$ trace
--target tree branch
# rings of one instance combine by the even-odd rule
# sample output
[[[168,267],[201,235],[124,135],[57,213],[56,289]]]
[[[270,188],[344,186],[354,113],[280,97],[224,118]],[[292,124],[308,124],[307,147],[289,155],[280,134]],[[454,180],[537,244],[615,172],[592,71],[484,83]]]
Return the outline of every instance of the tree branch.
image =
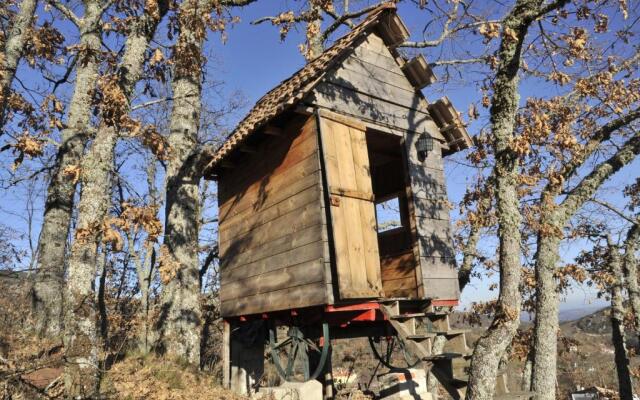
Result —
[[[620,217],[633,224],[637,224],[640,223],[640,221],[636,218],[631,217],[626,214],[621,210],[613,205],[607,202],[594,198],[590,200],[590,201],[606,208]]]
[[[79,28],[82,22],[80,18],[78,18],[76,14],[58,0],[49,0],[49,4],[57,10],[62,14],[77,27]]]
[[[579,184],[570,191],[560,205],[560,211],[567,219],[574,214],[586,201],[590,200],[597,191],[603,182],[633,160],[640,152],[640,134],[637,134],[631,138],[610,158],[596,166]]]
[[[347,25],[348,27],[352,28],[356,25],[350,20],[354,18],[357,18],[378,8],[387,1],[383,1],[370,6],[366,7],[355,12],[346,12],[342,15],[338,15],[335,11],[329,10],[323,10],[334,19],[334,21],[322,34],[322,40],[326,40],[329,36],[332,33],[336,30],[343,24]]]
[[[625,115],[607,123],[594,132],[589,141],[585,144],[583,152],[578,156],[574,157],[571,161],[565,164],[560,172],[565,179],[565,180],[572,176],[575,172],[586,160],[590,156],[599,148],[601,143],[610,139],[612,134],[619,129],[640,118],[640,107],[639,107]]]

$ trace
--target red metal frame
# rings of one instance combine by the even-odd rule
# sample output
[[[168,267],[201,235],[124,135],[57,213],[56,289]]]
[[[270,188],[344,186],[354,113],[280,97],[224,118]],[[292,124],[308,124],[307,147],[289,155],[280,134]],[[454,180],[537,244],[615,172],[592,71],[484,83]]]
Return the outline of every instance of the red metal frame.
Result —
[[[374,301],[341,305],[333,305],[317,306],[299,309],[292,309],[280,311],[228,318],[225,318],[226,321],[236,320],[242,322],[253,320],[261,319],[265,320],[269,319],[279,321],[285,323],[291,323],[295,322],[299,324],[308,325],[320,322],[328,322],[331,326],[344,328],[353,322],[381,322],[386,320],[386,318],[380,309],[380,302]],[[430,305],[434,307],[453,307],[458,305],[458,300],[431,300]]]

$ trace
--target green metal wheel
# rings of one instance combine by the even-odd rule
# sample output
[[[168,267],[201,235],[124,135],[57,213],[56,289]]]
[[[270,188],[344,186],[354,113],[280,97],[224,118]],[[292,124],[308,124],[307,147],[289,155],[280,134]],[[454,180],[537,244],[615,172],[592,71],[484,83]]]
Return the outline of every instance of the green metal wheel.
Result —
[[[300,381],[305,382],[317,378],[323,370],[328,358],[330,343],[328,323],[323,323],[322,328],[321,346],[313,340],[305,337],[301,329],[295,326],[291,326],[288,331],[285,338],[279,342],[277,340],[277,331],[275,326],[270,327],[269,332],[269,345],[271,357],[278,373],[285,381]],[[317,358],[318,362],[313,371],[310,371],[310,354],[314,353]]]

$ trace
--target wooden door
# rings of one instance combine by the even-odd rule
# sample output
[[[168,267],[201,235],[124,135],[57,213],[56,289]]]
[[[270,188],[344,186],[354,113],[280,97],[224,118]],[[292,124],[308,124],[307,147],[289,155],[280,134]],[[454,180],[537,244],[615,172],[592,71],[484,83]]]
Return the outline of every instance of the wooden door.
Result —
[[[364,125],[334,114],[322,113],[320,119],[320,129],[322,148],[329,194],[329,205],[332,225],[339,294],[342,299],[383,297],[376,225],[374,198],[372,188]]]

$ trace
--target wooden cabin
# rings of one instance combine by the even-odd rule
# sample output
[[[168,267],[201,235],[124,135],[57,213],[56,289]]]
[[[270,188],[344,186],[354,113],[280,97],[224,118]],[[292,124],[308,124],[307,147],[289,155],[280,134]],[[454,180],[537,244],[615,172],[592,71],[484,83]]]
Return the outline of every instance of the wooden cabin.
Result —
[[[458,300],[459,291],[450,224],[442,157],[468,147],[471,141],[455,110],[446,98],[429,103],[420,90],[436,80],[423,56],[407,60],[394,48],[408,37],[407,29],[396,13],[393,4],[379,8],[322,54],[261,98],[214,155],[205,174],[218,182],[220,278],[220,298],[223,318],[314,306],[344,304],[356,301],[388,298]],[[382,218],[396,220],[394,224],[382,224]]]

